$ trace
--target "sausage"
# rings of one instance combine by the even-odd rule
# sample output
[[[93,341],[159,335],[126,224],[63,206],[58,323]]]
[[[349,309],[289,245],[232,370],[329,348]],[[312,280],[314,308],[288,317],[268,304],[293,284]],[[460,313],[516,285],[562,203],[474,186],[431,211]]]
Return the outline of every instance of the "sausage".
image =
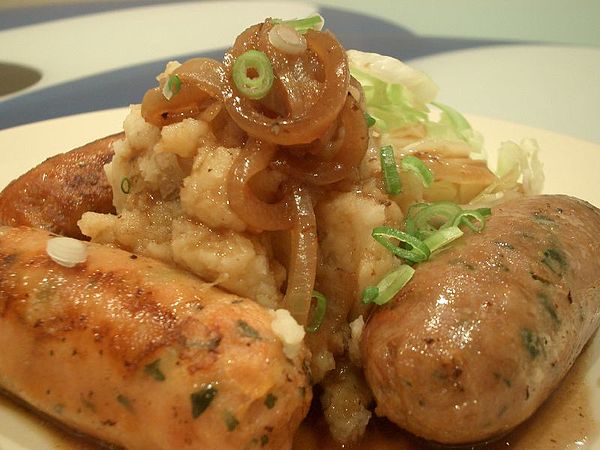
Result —
[[[429,261],[418,266],[412,279],[392,302],[374,313],[365,328],[361,343],[361,351],[367,379],[377,401],[376,413],[387,417],[401,427],[426,439],[448,444],[464,444],[491,439],[507,432],[531,416],[557,386],[600,323],[600,211],[588,203],[565,196],[538,196],[508,202],[494,210],[483,232],[465,237]]]
[[[69,427],[98,439],[133,450],[237,449],[258,448],[289,449],[295,431],[308,410],[312,395],[306,370],[308,351],[302,346],[296,355],[284,353],[283,345],[271,328],[272,314],[257,303],[221,291],[189,274],[144,257],[137,257],[121,250],[86,242],[87,260],[71,269],[55,263],[46,252],[47,240],[53,237],[47,231],[0,226],[0,387]]]
[[[111,144],[115,141],[124,137],[122,132],[98,140],[68,152],[50,158],[10,183],[0,194],[0,224],[12,226],[24,225],[45,229],[55,233],[80,239],[84,238],[76,224],[86,210],[101,213],[115,212],[112,202],[112,190],[104,173],[103,166],[112,160],[113,152]]]

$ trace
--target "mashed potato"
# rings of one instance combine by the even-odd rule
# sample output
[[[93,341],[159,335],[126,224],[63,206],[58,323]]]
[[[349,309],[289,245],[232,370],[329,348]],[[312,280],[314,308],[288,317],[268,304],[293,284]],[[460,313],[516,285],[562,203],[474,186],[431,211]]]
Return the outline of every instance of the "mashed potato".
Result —
[[[225,182],[228,170],[239,149],[216,146],[206,124],[198,120],[190,119],[158,129],[143,120],[139,106],[133,106],[124,122],[125,140],[114,145],[115,155],[112,161],[105,169],[113,189],[113,201],[117,211],[117,216],[92,213],[85,213],[79,223],[82,232],[97,242],[116,245],[136,253],[146,255],[184,267],[204,279],[237,294],[250,298],[268,307],[274,308],[281,302],[285,269],[272,255],[272,242],[268,236],[246,232],[246,225],[229,209]]]
[[[82,232],[97,242],[115,245],[133,252],[176,264],[227,290],[252,299],[271,309],[280,304],[285,288],[286,270],[275,254],[277,247],[282,245],[280,236],[274,233],[252,233],[228,205],[226,179],[233,160],[241,149],[218,146],[206,123],[196,119],[187,119],[160,129],[144,121],[138,105],[132,107],[124,122],[125,139],[114,144],[115,156],[105,170],[113,190],[113,201],[118,215],[106,215],[89,212],[84,214],[79,223]],[[355,296],[370,284],[374,284],[398,262],[392,255],[370,238],[371,228],[383,224],[398,225],[403,217],[400,208],[375,187],[366,188],[361,192],[332,192],[318,204],[317,212],[323,265],[322,281],[331,285],[342,283],[340,273],[352,275],[355,282],[349,288]]]

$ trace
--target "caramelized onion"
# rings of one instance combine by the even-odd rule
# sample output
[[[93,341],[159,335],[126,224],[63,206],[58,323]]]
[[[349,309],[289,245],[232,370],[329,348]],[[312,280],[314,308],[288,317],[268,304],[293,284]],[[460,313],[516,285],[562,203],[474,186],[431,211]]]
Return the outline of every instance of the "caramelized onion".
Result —
[[[306,188],[298,186],[293,191],[292,204],[293,227],[291,231],[291,252],[287,278],[287,287],[282,307],[289,311],[299,324],[307,325],[316,273],[318,244],[317,239],[316,220],[310,194]]]
[[[276,149],[272,144],[261,141],[250,139],[244,148],[236,158],[228,174],[227,185],[229,202],[232,209],[245,223],[254,229],[271,231],[289,229],[292,225],[288,204],[285,198],[276,203],[268,203],[261,200],[253,193],[249,184],[250,179],[268,166]]]
[[[268,33],[272,27],[272,22],[268,22],[253,26],[240,35],[224,60],[227,77],[224,93],[225,106],[234,121],[250,135],[262,140],[282,145],[308,144],[318,138],[336,118],[343,106],[349,83],[349,71],[345,52],[339,43],[331,33],[311,31],[306,32],[307,51],[298,56],[286,54],[273,47],[268,41]],[[262,50],[269,56],[272,63],[276,80],[274,87],[278,101],[286,104],[266,106],[268,102],[252,100],[241,95],[237,90],[232,80],[231,73],[233,63],[239,55],[250,49]]]
[[[290,248],[286,292],[282,305],[304,326],[308,320],[316,274],[318,245],[316,223],[311,195],[306,184],[326,185],[350,178],[355,173],[367,149],[368,131],[363,112],[364,102],[360,85],[350,77],[345,51],[331,33],[309,30],[296,41],[290,41],[291,37],[273,28],[273,23],[268,20],[244,31],[236,40],[231,50],[226,53],[223,64],[210,59],[198,58],[188,61],[174,71],[178,88],[168,100],[163,93],[165,79],[159,87],[148,91],[143,99],[142,114],[146,121],[161,127],[188,117],[196,117],[210,123],[212,136],[219,145],[241,148],[227,175],[226,185],[230,207],[252,232],[290,230]],[[241,94],[232,79],[232,68],[237,58],[251,49],[266,54],[274,74],[273,85],[265,97],[253,100]],[[261,193],[256,184],[272,167],[291,177],[290,183],[274,186]],[[256,75],[250,67],[245,74],[249,79]]]
[[[225,147],[234,148],[242,148],[248,140],[247,134],[240,128],[237,125],[230,117],[224,108],[221,108],[218,114],[213,119],[211,122],[211,129],[216,139],[216,142]],[[205,115],[206,111],[200,115],[200,119]]]
[[[172,74],[178,76],[181,83],[181,88],[169,101],[163,94],[163,86],[148,90],[144,96],[142,103],[142,115],[146,121],[160,127],[181,121],[186,118],[198,116],[217,101],[222,101],[222,89],[224,74],[223,65],[218,61],[206,58],[194,58],[179,66]]]
[[[485,160],[476,160],[468,158],[444,158],[430,154],[420,152],[413,154],[421,159],[435,175],[435,179],[460,184],[465,184],[488,185],[497,181],[496,175],[489,169]]]
[[[306,38],[294,29],[284,24],[277,24],[272,27],[268,34],[270,44],[274,46],[277,49],[285,53],[292,55],[297,55],[303,53],[307,48]]]
[[[348,95],[343,109],[341,113],[341,131],[343,135],[343,142],[331,159],[324,160],[321,155],[311,155],[297,156],[288,151],[281,154],[274,162],[274,166],[302,181],[318,185],[323,185],[333,183],[348,177],[357,168],[365,154],[368,144],[368,132],[364,114],[352,96]]]

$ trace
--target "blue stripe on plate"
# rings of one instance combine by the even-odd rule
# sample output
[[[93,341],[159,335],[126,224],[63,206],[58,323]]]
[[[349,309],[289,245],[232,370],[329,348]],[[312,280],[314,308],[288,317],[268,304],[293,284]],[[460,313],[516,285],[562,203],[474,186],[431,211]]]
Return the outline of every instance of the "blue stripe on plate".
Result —
[[[502,44],[506,45],[513,42],[494,40],[484,40],[453,38],[441,38],[416,35],[400,25],[378,18],[359,14],[354,12],[326,7],[318,8],[326,21],[326,27],[330,29],[347,49],[355,49],[383,54],[395,57],[404,61],[437,53],[476,47]]]
[[[64,116],[140,103],[145,92],[156,85],[156,75],[162,72],[168,60],[161,60],[87,77],[71,82],[62,84],[12,98],[0,103],[0,129],[8,128],[27,123]],[[206,53],[190,55],[174,55],[170,60],[184,61],[192,57],[201,56],[222,60],[224,49]]]
[[[88,1],[79,3],[67,4],[56,4],[21,7],[2,10],[2,15],[0,15],[0,31],[7,29],[23,26],[32,25],[55,20],[63,19],[90,14],[106,12],[135,7],[141,7],[166,3],[170,3],[170,0],[121,0],[117,1]],[[193,0],[178,0],[181,1],[195,1]]]
[[[116,70],[84,78],[71,82],[50,87],[30,93],[25,93],[0,102],[0,129],[57,117],[110,108],[126,106],[133,103],[139,103],[147,89],[155,85],[155,76],[162,71],[167,60],[160,60]],[[320,12],[326,19],[327,27],[333,31],[345,47],[386,54],[404,60],[452,50],[489,45],[494,45],[507,42],[463,39],[449,39],[418,36],[398,25],[381,19],[329,7],[320,7]],[[98,12],[98,8],[115,9],[115,4],[111,2],[112,8],[108,8],[107,3],[98,2],[85,5],[71,5],[58,8],[60,12],[52,12],[52,17]],[[189,55],[174,55],[169,59],[182,61],[195,56],[203,56],[221,59],[224,50],[217,50],[208,53]],[[140,2],[125,1],[120,3],[119,9],[125,5],[140,5]],[[160,3],[160,1],[151,1],[143,3]]]

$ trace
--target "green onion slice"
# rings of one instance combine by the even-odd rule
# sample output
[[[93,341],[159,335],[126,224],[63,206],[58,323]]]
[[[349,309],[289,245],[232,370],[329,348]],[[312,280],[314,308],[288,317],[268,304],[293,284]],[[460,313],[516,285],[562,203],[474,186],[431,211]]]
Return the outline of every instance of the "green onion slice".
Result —
[[[382,305],[390,301],[411,279],[415,271],[413,268],[404,264],[397,269],[388,274],[378,283],[376,287],[369,287],[364,291],[366,291],[372,288],[377,289],[377,296],[373,297],[363,295],[363,304],[373,303],[378,305]],[[373,290],[369,292],[375,292]]]
[[[232,73],[233,80],[237,88],[241,94],[251,99],[257,100],[266,96],[271,89],[273,83],[274,77],[272,64],[266,54],[257,50],[249,50],[238,57],[233,64]]]
[[[475,211],[482,215],[485,218],[489,218],[492,214],[491,208],[479,208],[475,210],[473,211]]]
[[[313,289],[312,294],[312,298],[316,299],[316,306],[312,323],[306,327],[306,331],[312,333],[317,332],[321,325],[324,319],[327,307],[327,300],[325,296],[321,293]]]
[[[407,233],[390,227],[382,226],[373,228],[372,236],[375,240],[389,250],[395,255],[405,260],[415,263],[421,262],[427,260],[431,253],[429,248],[419,239]],[[411,248],[404,248],[393,243],[390,239],[396,240],[409,246]]]
[[[474,232],[481,232],[485,226],[485,216],[476,210],[471,210],[467,211],[464,211],[459,214],[455,218],[452,225],[457,227],[464,224]]]
[[[369,128],[376,124],[376,119],[369,114],[368,112],[364,112],[364,115],[368,129]]]
[[[167,100],[171,100],[172,97],[180,92],[181,88],[181,81],[178,75],[172,75],[165,84],[162,91],[163,95]]]
[[[458,205],[452,202],[444,201],[440,201],[419,209],[412,218],[415,224],[411,226],[415,229],[414,235],[422,239],[425,239],[439,229],[448,227],[453,225],[455,217],[462,212],[462,208]]]
[[[422,182],[424,187],[428,187],[432,184],[434,179],[433,174],[429,168],[424,164],[422,160],[415,156],[411,155],[406,155],[401,161],[401,166],[403,170],[412,172],[416,174],[420,178]]]
[[[280,19],[272,19],[272,24],[283,24],[288,26],[294,29],[299,33],[304,34],[310,30],[321,31],[324,25],[324,19],[321,15],[318,14],[311,16],[301,19],[284,20]]]
[[[437,231],[424,240],[424,244],[429,248],[431,253],[445,246],[451,242],[459,238],[463,235],[463,231],[459,227],[455,226],[449,226],[451,227],[444,228]]]
[[[410,206],[407,212],[405,220],[405,231],[409,234],[414,236],[419,237],[419,233],[414,218],[415,214],[422,209],[427,207],[430,203],[421,202],[423,203],[416,203]]]
[[[396,163],[392,146],[388,145],[380,148],[380,161],[387,193],[391,195],[398,195],[401,191],[401,181],[398,172],[397,164]]]
[[[362,302],[366,304],[373,302],[374,299],[378,297],[379,293],[379,288],[376,286],[368,286],[363,290],[362,295]]]
[[[405,221],[405,232],[423,240],[427,239],[438,231],[451,227],[458,227],[465,225],[473,231],[478,232],[482,231],[485,226],[485,220],[491,216],[491,208],[481,208],[473,210],[464,210],[458,205],[452,202],[443,201],[430,204],[422,203],[414,204],[409,209]]]
[[[121,181],[120,187],[122,192],[125,194],[129,194],[131,190],[131,182],[129,178],[128,177],[124,177]]]

